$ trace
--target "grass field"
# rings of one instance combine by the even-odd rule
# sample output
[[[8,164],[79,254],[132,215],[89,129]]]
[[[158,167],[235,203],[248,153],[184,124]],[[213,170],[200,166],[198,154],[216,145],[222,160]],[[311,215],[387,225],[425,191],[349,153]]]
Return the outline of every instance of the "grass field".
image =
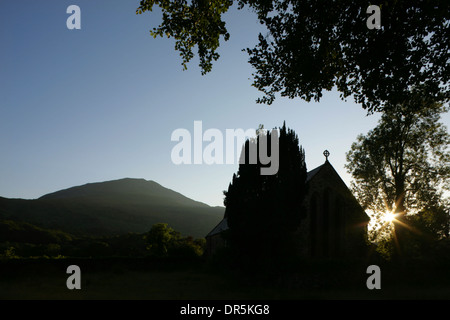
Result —
[[[391,273],[382,274],[381,290],[368,290],[365,284],[368,275],[363,272],[352,277],[348,286],[344,280],[351,278],[347,275],[315,272],[307,275],[302,274],[285,279],[285,281],[249,280],[241,276],[235,277],[228,273],[216,272],[197,263],[184,265],[180,262],[156,265],[145,261],[124,261],[120,262],[83,260],[75,261],[67,261],[63,259],[43,261],[10,261],[0,264],[0,300],[40,300],[71,299],[78,300],[203,300],[224,300],[275,299],[279,300],[290,299],[450,299],[449,280],[429,282],[427,277],[419,279],[406,275],[402,278]],[[69,290],[66,285],[66,281],[69,276],[66,272],[67,266],[75,263],[81,267],[81,290]],[[417,269],[418,274],[429,271]]]

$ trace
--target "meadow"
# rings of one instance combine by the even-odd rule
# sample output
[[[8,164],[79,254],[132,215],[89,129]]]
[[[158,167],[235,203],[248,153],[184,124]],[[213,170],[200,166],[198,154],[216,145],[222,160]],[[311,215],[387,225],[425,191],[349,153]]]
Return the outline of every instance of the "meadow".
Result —
[[[275,277],[255,276],[247,276],[235,272],[213,268],[204,261],[153,261],[146,259],[19,259],[0,262],[0,300],[199,300],[326,300],[407,299],[450,299],[450,277],[444,277],[448,268],[428,263],[418,263],[406,269],[398,265],[382,265],[381,290],[369,290],[366,286],[367,274],[362,266],[343,262],[314,262],[304,266],[298,272]],[[81,290],[69,290],[66,285],[67,278],[66,267],[72,263],[81,267]]]

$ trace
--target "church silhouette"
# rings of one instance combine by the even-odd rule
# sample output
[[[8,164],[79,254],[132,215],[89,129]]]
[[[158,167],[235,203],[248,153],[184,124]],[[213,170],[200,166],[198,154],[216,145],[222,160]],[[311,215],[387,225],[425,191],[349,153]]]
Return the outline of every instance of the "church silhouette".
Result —
[[[306,181],[308,190],[302,206],[306,209],[306,216],[303,220],[297,233],[301,244],[298,249],[300,254],[305,257],[318,258],[359,257],[365,253],[367,226],[370,219],[337,172],[328,160],[330,154],[326,149],[324,155],[326,159],[322,165],[308,172]],[[222,232],[228,229],[227,220],[225,216],[206,236],[206,250],[208,255],[212,255],[217,249],[226,245],[226,241],[222,238]]]

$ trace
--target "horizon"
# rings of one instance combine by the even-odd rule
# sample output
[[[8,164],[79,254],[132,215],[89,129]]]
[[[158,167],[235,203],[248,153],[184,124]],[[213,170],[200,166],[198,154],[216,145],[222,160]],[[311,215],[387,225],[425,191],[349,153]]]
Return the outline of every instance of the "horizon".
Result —
[[[320,102],[314,102],[278,97],[271,106],[257,104],[255,100],[262,95],[251,84],[252,69],[248,62],[248,55],[240,50],[256,44],[258,32],[263,32],[253,12],[232,7],[225,18],[231,36],[229,41],[222,43],[219,51],[221,56],[209,74],[202,76],[197,57],[192,60],[186,71],[182,70],[181,59],[173,47],[173,39],[153,39],[148,32],[160,22],[160,11],[135,15],[140,1],[97,1],[77,0],[75,4],[81,8],[81,30],[69,30],[65,24],[69,16],[65,11],[74,1],[38,2],[28,0],[24,2],[4,1],[0,2],[0,37],[5,49],[1,51],[0,96],[0,147],[3,151],[0,160],[0,196],[8,198],[35,199],[49,193],[89,183],[110,181],[131,177],[154,181],[189,198],[209,205],[223,207],[223,194],[238,168],[238,164],[173,164],[171,152],[177,143],[171,140],[171,134],[179,128],[194,132],[194,121],[202,121],[204,130],[212,128],[224,133],[228,129],[256,129],[260,123],[267,129],[281,126],[286,120],[286,126],[295,131],[305,152],[308,172],[325,162],[323,150],[330,150],[329,161],[350,189],[351,177],[345,169],[346,153],[359,134],[365,134],[376,126],[380,114],[370,115],[351,98],[342,102],[337,91],[324,92]],[[440,119],[448,127],[450,123],[450,113]]]
[[[122,177],[124,178],[113,179],[115,180],[96,181],[88,182],[78,185],[76,185],[49,192],[50,193],[43,194],[35,198],[13,198],[3,197],[1,194],[0,197],[11,199],[33,200],[37,200],[42,197],[50,194],[75,188],[81,187],[92,184],[98,184],[118,181],[123,180],[143,180],[146,182],[151,182],[155,183],[164,188],[168,189],[172,191],[180,194],[186,197],[187,197],[187,196],[177,190],[172,189],[165,186],[161,184],[157,181],[150,179],[149,180],[144,178],[132,177]],[[220,207],[225,208],[225,206],[223,205],[212,205],[208,204],[196,199],[188,197],[189,199],[196,201],[201,202],[208,205],[212,207]],[[308,170],[308,173],[316,169],[322,165],[320,165],[312,169]]]

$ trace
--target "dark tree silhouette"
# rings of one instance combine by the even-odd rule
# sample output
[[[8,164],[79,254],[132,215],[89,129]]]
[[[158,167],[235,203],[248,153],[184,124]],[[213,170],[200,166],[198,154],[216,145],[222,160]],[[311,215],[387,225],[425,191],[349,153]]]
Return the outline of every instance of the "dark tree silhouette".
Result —
[[[384,112],[377,126],[366,135],[360,135],[347,154],[347,168],[354,178],[353,190],[363,207],[372,213],[378,224],[373,239],[375,240],[385,236],[383,227],[392,227],[392,223],[386,226],[384,218],[387,212],[395,213],[396,217],[394,221],[396,236],[399,236],[404,225],[415,224],[417,229],[427,228],[436,238],[448,235],[448,216],[449,204],[445,192],[450,189],[448,182],[450,178],[450,154],[448,150],[450,139],[447,129],[439,120],[442,112],[447,112],[449,108],[437,103],[415,96],[410,100],[408,105],[399,104],[393,106]]]
[[[306,190],[306,173],[305,154],[294,131],[286,128],[285,124],[280,128],[278,141],[279,153],[279,171],[274,175],[260,175],[261,162],[254,164],[244,163],[240,164],[238,172],[233,177],[225,196],[224,203],[226,207],[225,217],[227,218],[229,227],[225,235],[232,253],[241,266],[253,268],[257,266],[265,268],[287,263],[290,257],[295,256],[296,237],[294,236],[300,224],[303,212],[301,206]],[[256,144],[259,149],[259,141],[266,135],[269,140],[272,133],[259,133],[256,140],[247,140],[243,152],[249,152],[251,144]]]
[[[388,0],[381,3],[381,29],[369,30],[366,23],[370,16],[366,11],[370,3],[347,0],[320,1],[312,0],[293,1],[289,0],[194,0],[190,1],[168,0],[141,0],[137,13],[150,12],[155,4],[163,11],[162,23],[150,33],[155,37],[160,36],[175,37],[175,49],[180,52],[184,67],[194,56],[193,49],[197,46],[202,74],[211,71],[213,62],[219,58],[218,49],[221,38],[226,41],[231,37],[222,18],[234,2],[241,8],[248,7],[255,11],[259,20],[267,29],[267,34],[258,34],[259,43],[253,48],[248,48],[249,62],[255,69],[253,85],[265,94],[257,102],[271,104],[277,94],[291,98],[299,97],[307,101],[312,99],[319,101],[324,90],[338,89],[343,99],[353,95],[355,101],[370,111],[381,110],[388,101],[392,104],[402,103],[407,99],[412,88],[424,88],[424,92],[428,97],[448,102],[450,69],[448,46],[450,42],[449,24],[450,18],[450,2],[446,0],[414,0],[406,1]]]

